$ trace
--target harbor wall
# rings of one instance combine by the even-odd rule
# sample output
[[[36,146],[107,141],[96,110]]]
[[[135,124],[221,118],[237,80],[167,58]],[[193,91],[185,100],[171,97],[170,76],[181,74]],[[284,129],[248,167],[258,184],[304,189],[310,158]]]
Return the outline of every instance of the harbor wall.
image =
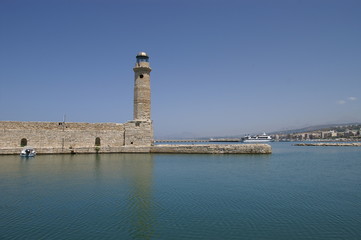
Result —
[[[123,124],[115,123],[75,123],[53,122],[24,122],[0,121],[0,153],[5,152],[11,152],[11,149],[21,149],[25,146],[30,146],[40,150],[44,148],[44,153],[63,153],[74,152],[76,148],[81,152],[85,151],[79,149],[92,149],[98,151],[101,149],[104,151],[114,152],[121,148],[139,146],[151,146],[153,141],[153,134],[152,123],[149,121],[131,121]]]
[[[212,154],[271,154],[272,150],[271,146],[267,144],[198,144],[194,145],[156,145],[151,148],[151,153],[173,153],[180,154],[178,153],[185,154],[207,154],[205,153]]]
[[[271,146],[266,144],[237,144],[233,145],[215,144],[209,144],[205,145],[166,145],[144,146],[133,146],[111,147],[104,146],[100,147],[91,147],[71,148],[73,149],[65,148],[35,148],[38,154],[83,154],[106,153],[131,153],[174,154],[271,154],[272,152]],[[0,148],[0,155],[10,155],[19,154],[22,148],[19,147],[15,148]]]
[[[0,154],[19,154],[24,145],[35,148],[38,154],[64,154],[87,153],[171,153],[180,154],[268,154],[272,152],[271,146],[266,144],[199,144],[191,145],[187,144],[157,145],[153,145],[153,130],[151,121],[138,121],[134,120],[123,124],[115,123],[75,123],[53,122],[24,122],[0,121]]]
[[[359,142],[343,142],[339,143],[331,142],[324,142],[322,143],[302,143],[294,144],[294,146],[352,146],[361,147],[361,143]]]

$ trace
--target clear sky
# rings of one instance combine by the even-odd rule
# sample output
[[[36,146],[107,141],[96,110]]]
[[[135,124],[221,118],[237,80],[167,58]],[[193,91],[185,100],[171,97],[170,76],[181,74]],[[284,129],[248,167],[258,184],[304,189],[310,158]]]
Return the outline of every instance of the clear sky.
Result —
[[[68,122],[125,122],[133,118],[133,68],[138,51],[147,51],[151,62],[152,114],[156,138],[234,135],[274,131],[328,123],[361,122],[361,1],[343,0],[233,0],[113,0],[0,0],[0,120],[25,121],[62,121],[65,113]]]

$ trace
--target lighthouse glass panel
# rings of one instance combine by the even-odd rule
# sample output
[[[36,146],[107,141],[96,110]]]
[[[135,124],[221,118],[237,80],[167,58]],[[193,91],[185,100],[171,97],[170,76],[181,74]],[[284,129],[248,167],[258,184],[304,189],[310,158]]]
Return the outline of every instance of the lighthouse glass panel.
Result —
[[[138,56],[137,60],[137,63],[144,62],[149,62],[149,58],[140,58]]]

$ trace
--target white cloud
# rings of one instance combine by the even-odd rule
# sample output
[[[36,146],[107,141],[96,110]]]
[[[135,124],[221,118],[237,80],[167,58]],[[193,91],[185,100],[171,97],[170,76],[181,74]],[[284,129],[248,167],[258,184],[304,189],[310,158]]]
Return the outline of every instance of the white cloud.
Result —
[[[339,100],[338,99],[337,104],[342,105],[347,103],[351,101],[356,101],[357,99],[357,97],[349,96],[351,97],[349,97],[345,100]]]

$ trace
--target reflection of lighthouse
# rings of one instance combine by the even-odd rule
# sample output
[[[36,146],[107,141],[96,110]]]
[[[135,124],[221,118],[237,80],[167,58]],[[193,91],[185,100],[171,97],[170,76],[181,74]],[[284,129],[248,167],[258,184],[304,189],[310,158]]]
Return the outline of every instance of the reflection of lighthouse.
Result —
[[[97,194],[93,197],[107,204],[101,204],[94,210],[102,216],[107,216],[100,225],[105,227],[118,228],[119,235],[123,233],[126,235],[120,235],[118,239],[125,239],[129,234],[131,239],[154,239],[156,219],[156,205],[153,194],[154,189],[153,170],[153,154],[96,154],[94,157],[93,177],[94,175],[95,185],[100,187],[95,190]],[[64,162],[68,164],[70,169],[79,171],[82,177],[88,176],[86,172],[82,170],[83,165],[76,165],[75,162]],[[89,161],[89,155],[75,155],[74,157],[80,160]],[[106,225],[109,223],[113,224],[118,222],[118,226]],[[108,234],[102,237],[107,238]]]
[[[143,121],[150,121],[151,117],[151,104],[150,75],[151,69],[149,65],[149,59],[148,55],[144,52],[139,52],[136,57],[137,62],[133,69],[135,74],[134,91],[134,120]]]
[[[153,156],[150,154],[137,154],[128,158],[127,172],[131,174],[129,178],[130,188],[128,203],[128,207],[132,214],[129,217],[129,221],[131,225],[132,239],[153,239],[155,230],[155,205],[153,194]]]

